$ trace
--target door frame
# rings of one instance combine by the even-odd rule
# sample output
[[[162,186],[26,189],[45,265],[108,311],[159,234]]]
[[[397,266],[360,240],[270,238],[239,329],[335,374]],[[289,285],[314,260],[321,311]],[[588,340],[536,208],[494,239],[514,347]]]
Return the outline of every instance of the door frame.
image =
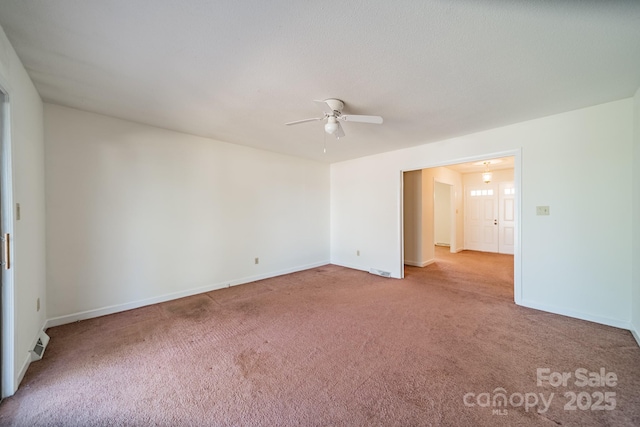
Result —
[[[14,268],[6,269],[0,266],[1,284],[1,297],[0,301],[1,313],[0,331],[1,335],[0,344],[0,397],[2,398],[13,395],[15,391],[15,356],[14,352],[15,344],[15,313]],[[12,144],[11,133],[12,125],[10,88],[0,75],[0,100],[1,104],[0,112],[3,116],[0,131],[0,232],[14,236],[13,193],[12,150]],[[13,260],[13,245],[10,245],[10,259]]]
[[[522,200],[522,148],[510,150],[484,153],[479,155],[459,158],[443,161],[430,163],[426,160],[423,166],[405,169],[401,169],[398,174],[399,201],[398,212],[400,260],[399,270],[401,273],[400,277],[404,279],[404,222],[403,218],[404,212],[404,172],[408,172],[417,170],[449,166],[457,164],[481,161],[502,157],[514,156],[514,177],[515,199],[515,218],[514,255],[514,302],[520,306],[523,299],[522,276],[522,253],[521,246],[522,212],[521,206]]]
[[[440,180],[434,178],[434,212],[433,216],[434,220],[434,239],[435,237],[435,211],[436,207],[435,198],[435,187],[436,183],[449,186],[449,209],[450,233],[449,238],[450,242],[449,244],[450,252],[454,253],[458,251],[457,244],[457,224],[455,210],[455,198],[454,185],[448,182]]]

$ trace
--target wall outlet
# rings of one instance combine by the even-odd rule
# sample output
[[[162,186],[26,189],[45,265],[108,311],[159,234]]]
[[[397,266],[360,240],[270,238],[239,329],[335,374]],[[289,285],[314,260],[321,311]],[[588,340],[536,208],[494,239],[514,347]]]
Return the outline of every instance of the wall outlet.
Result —
[[[257,264],[255,265],[259,264],[259,259],[257,256],[254,260],[254,264]]]
[[[550,213],[549,206],[537,206],[536,209],[536,215],[540,216],[541,215],[549,215]]]
[[[16,220],[20,220],[21,218],[21,208],[20,203],[16,203]]]
[[[356,252],[357,257],[358,256],[360,256],[360,252],[358,249]]]
[[[37,298],[37,310],[39,313],[40,309],[40,298]]]

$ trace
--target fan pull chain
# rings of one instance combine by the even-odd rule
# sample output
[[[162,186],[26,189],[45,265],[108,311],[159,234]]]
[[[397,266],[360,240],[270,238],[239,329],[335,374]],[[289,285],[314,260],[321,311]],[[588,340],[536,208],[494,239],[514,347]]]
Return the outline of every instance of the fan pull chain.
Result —
[[[326,131],[325,133],[323,129],[324,141],[324,149],[323,151],[325,155],[326,153]]]

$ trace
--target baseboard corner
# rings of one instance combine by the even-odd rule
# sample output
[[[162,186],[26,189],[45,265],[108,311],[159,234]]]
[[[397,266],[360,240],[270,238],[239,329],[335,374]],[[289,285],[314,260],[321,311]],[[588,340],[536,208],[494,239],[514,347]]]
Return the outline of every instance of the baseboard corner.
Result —
[[[639,347],[640,347],[640,332],[637,330],[639,329],[634,326],[636,325],[631,324],[630,331],[631,332]]]
[[[630,322],[592,314],[586,313],[549,305],[525,299],[523,299],[517,304],[521,306],[546,312],[592,322],[625,330],[631,330],[631,326]]]
[[[31,362],[31,357],[30,353],[28,353],[23,362],[17,376],[14,384],[14,388],[13,392],[15,393],[18,389],[32,361]]]
[[[404,263],[406,265],[422,268],[434,263],[435,262],[435,258],[429,260],[421,262],[408,260],[405,260]]]

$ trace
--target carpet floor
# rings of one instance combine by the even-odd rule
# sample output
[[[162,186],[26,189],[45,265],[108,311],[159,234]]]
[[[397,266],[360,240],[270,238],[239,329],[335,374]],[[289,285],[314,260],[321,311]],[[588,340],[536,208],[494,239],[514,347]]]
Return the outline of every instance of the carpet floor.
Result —
[[[51,341],[42,360],[31,364],[18,392],[0,405],[0,426],[229,426],[343,425],[546,426],[636,426],[640,425],[640,349],[628,331],[520,307],[513,303],[513,256],[467,251],[451,255],[445,248],[437,248],[437,262],[425,268],[406,267],[405,280],[388,279],[332,265],[48,329]]]

